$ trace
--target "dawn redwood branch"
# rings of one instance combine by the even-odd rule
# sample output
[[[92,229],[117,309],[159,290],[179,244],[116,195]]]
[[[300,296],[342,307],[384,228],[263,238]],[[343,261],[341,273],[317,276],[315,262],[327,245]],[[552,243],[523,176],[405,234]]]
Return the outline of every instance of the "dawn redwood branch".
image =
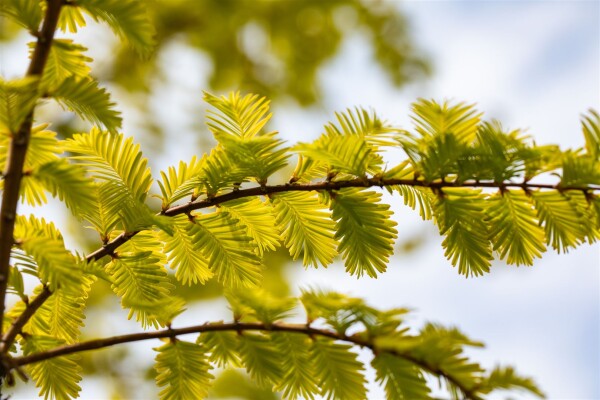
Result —
[[[381,187],[399,185],[404,185],[418,187],[426,187],[434,189],[442,189],[446,187],[472,187],[506,189],[511,188],[520,188],[524,190],[547,189],[566,191],[570,190],[587,191],[593,191],[600,190],[600,185],[562,187],[558,184],[539,184],[526,182],[518,183],[513,182],[469,181],[460,183],[456,182],[439,181],[429,182],[412,179],[383,179],[375,177],[373,178],[358,178],[341,181],[328,181],[306,184],[289,184],[257,187],[232,191],[228,193],[210,198],[199,200],[164,210],[160,215],[171,216],[188,213],[194,210],[205,208],[229,201],[241,198],[295,191],[328,191],[360,187],[364,188],[373,187]]]
[[[209,198],[199,200],[182,205],[171,207],[158,214],[171,217],[196,210],[211,207],[236,199],[294,191],[331,191],[354,187],[381,187],[397,185],[403,185],[441,189],[445,187],[474,187],[504,189],[509,188],[520,188],[527,191],[539,189],[568,191],[575,190],[586,192],[600,190],[600,186],[569,187],[552,184],[540,184],[525,182],[520,183],[508,182],[501,183],[486,181],[469,181],[461,183],[440,181],[434,182],[427,182],[419,180],[409,179],[356,178],[351,180],[341,181],[327,181],[305,184],[290,184],[263,186],[236,190]],[[141,231],[125,232],[86,256],[86,261],[91,262],[113,254],[122,245]],[[24,326],[32,315],[35,310],[33,302],[30,306],[31,313],[24,313],[18,317],[12,325]],[[5,342],[5,351],[11,346],[15,336]],[[41,301],[35,304],[38,309],[49,295]]]
[[[502,190],[509,188],[520,188],[526,191],[536,190],[540,189],[566,191],[580,191],[587,192],[600,191],[600,185],[576,186],[561,186],[557,184],[548,184],[524,182],[520,183],[513,182],[469,181],[460,183],[443,181],[429,182],[411,179],[356,178],[351,180],[339,181],[327,181],[305,184],[290,184],[263,186],[234,190],[230,192],[212,197],[198,200],[164,210],[158,214],[171,217],[182,214],[187,214],[195,210],[212,207],[226,202],[242,198],[296,191],[329,191],[360,187],[364,188],[373,187],[382,187],[398,185],[404,185],[416,187],[427,187],[433,189],[442,189],[446,187],[455,187],[494,188]],[[140,231],[124,232],[102,247],[89,254],[85,259],[89,262],[110,255],[120,246]]]
[[[4,188],[0,213],[0,321],[3,321],[5,309],[5,301],[8,279],[11,250],[14,243],[14,228],[25,159],[30,138],[33,119],[34,109],[32,108],[17,132],[12,132],[12,135],[6,168],[3,173],[4,179]],[[45,15],[26,75],[27,77],[42,76],[57,26],[63,0],[47,0]],[[0,324],[0,336],[2,332],[2,324]]]
[[[181,335],[208,332],[234,331],[240,333],[246,331],[277,332],[283,332],[303,334],[312,337],[324,337],[349,343],[369,349],[375,354],[382,352],[387,352],[410,362],[434,375],[442,377],[461,390],[466,399],[476,400],[481,399],[474,391],[466,387],[452,375],[431,366],[426,362],[406,353],[390,349],[378,349],[373,341],[367,340],[356,335],[349,336],[331,330],[315,328],[305,324],[297,324],[279,323],[267,324],[259,322],[251,322],[247,323],[237,322],[228,323],[218,322],[180,328],[168,328],[163,330],[122,335],[86,341],[74,344],[62,346],[49,350],[25,356],[16,357],[11,360],[12,364],[19,367],[61,356],[99,349],[121,344],[163,338],[174,338]]]

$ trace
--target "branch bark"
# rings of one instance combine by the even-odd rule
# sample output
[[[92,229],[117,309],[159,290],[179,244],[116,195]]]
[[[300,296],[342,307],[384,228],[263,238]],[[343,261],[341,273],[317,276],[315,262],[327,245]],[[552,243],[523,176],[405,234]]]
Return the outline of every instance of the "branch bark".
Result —
[[[11,251],[14,241],[13,235],[25,159],[30,138],[34,112],[32,108],[16,134],[14,131],[11,141],[6,169],[4,173],[4,189],[0,211],[0,321],[3,321],[5,309],[5,302]],[[63,4],[63,0],[48,0],[44,20],[31,59],[26,76],[42,76],[57,26],[61,8]],[[0,335],[2,332],[2,324],[0,324]]]
[[[571,187],[554,184],[503,182],[502,183],[477,181],[459,183],[451,182],[428,182],[411,179],[403,179],[358,178],[345,181],[329,181],[307,184],[289,184],[265,186],[236,190],[210,198],[198,200],[183,205],[171,207],[158,214],[171,217],[182,214],[187,214],[195,210],[211,207],[236,199],[294,191],[330,191],[348,188],[355,188],[382,187],[400,185],[438,189],[442,189],[446,187],[454,187],[493,188],[503,190],[509,188],[520,188],[526,191],[541,189],[548,190],[573,191],[580,191],[587,192],[600,190],[600,186]],[[112,253],[120,246],[136,235],[139,231],[123,233],[102,247],[91,253],[86,257],[87,261],[97,260]]]
[[[120,344],[129,343],[153,339],[168,338],[174,338],[181,335],[197,333],[231,331],[238,332],[250,331],[273,332],[283,332],[303,334],[312,337],[318,336],[346,342],[351,344],[370,349],[375,354],[379,352],[387,352],[403,359],[434,375],[444,378],[458,388],[462,392],[466,399],[477,400],[481,399],[472,389],[468,388],[455,377],[441,370],[434,368],[424,361],[414,357],[410,354],[390,349],[378,349],[374,342],[361,338],[356,335],[349,336],[330,330],[314,328],[305,324],[272,323],[268,325],[260,322],[246,323],[235,322],[229,323],[210,323],[182,328],[170,328],[153,332],[146,332],[122,335],[99,339],[91,340],[75,344],[62,346],[51,350],[26,356],[12,358],[12,364],[19,367],[61,356],[109,347]]]

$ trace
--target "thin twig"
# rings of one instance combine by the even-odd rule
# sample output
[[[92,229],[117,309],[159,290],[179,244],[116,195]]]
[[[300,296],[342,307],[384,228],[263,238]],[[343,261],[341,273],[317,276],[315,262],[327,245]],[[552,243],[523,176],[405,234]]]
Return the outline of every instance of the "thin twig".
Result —
[[[403,179],[358,178],[344,181],[326,181],[302,185],[298,184],[292,184],[265,186],[237,190],[221,195],[192,202],[184,205],[172,207],[160,213],[166,216],[173,216],[190,212],[195,210],[209,207],[229,201],[245,197],[265,195],[294,191],[324,191],[339,190],[344,188],[363,187],[380,187],[402,185],[417,187],[425,187],[436,189],[451,187],[457,188],[464,187],[497,188],[501,189],[510,188],[520,188],[524,190],[545,189],[551,189],[565,191],[571,190],[586,191],[600,190],[600,186],[567,186],[563,187],[559,185],[545,184],[505,182],[501,183],[484,181],[450,182],[443,181],[429,182],[411,179]]]
[[[306,184],[291,184],[264,186],[236,190],[220,195],[169,208],[158,214],[171,217],[182,214],[188,214],[192,211],[212,207],[230,201],[243,198],[268,195],[285,192],[300,191],[329,191],[357,187],[382,187],[400,185],[438,189],[449,187],[457,188],[462,187],[507,189],[505,188],[520,188],[526,191],[537,189],[569,191],[581,191],[586,192],[600,190],[600,186],[561,186],[557,184],[539,184],[526,182],[520,183],[510,182],[496,183],[498,182],[472,181],[459,183],[453,182],[428,182],[411,179],[403,179],[358,178],[344,181],[328,181]],[[91,253],[86,257],[87,261],[97,260],[112,253],[120,246],[136,235],[139,231],[123,233],[102,247]]]
[[[210,323],[182,328],[170,328],[158,331],[120,335],[106,338],[91,340],[83,342],[59,347],[42,352],[15,358],[12,361],[14,365],[23,366],[61,356],[104,348],[120,344],[155,339],[166,338],[195,333],[232,331],[236,332],[251,331],[274,332],[283,332],[303,334],[312,337],[318,336],[346,342],[369,349],[375,353],[387,352],[408,361],[432,374],[445,378],[462,391],[466,399],[476,400],[480,397],[450,374],[432,367],[424,361],[414,357],[409,354],[390,349],[384,349],[377,348],[374,342],[361,338],[356,335],[350,336],[330,330],[314,328],[305,324],[297,324],[277,323],[267,324],[258,322],[250,323],[242,323],[238,322],[226,323]]]
[[[53,293],[46,285],[35,299],[28,304],[23,312],[14,321],[1,340],[4,354],[6,353],[12,345],[16,337],[21,331],[23,327],[35,313]]]

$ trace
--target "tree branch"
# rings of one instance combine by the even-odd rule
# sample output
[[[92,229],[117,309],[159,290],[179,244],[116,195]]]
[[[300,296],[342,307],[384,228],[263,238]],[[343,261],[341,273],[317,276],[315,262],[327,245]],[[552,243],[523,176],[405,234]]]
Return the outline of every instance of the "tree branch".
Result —
[[[17,132],[12,134],[6,169],[4,173],[4,189],[0,211],[0,321],[3,321],[5,309],[5,302],[11,251],[14,241],[13,235],[25,159],[30,138],[33,120],[34,108],[29,113]],[[31,59],[26,76],[42,76],[54,36],[63,2],[62,0],[48,0],[44,20]],[[0,324],[0,335],[2,332],[2,324]]]
[[[171,328],[153,332],[146,332],[122,335],[99,339],[58,347],[54,349],[26,356],[12,358],[12,364],[16,366],[23,366],[61,356],[109,347],[119,344],[162,338],[172,338],[182,335],[195,333],[233,331],[237,332],[250,331],[275,332],[283,332],[303,334],[312,337],[318,336],[346,342],[351,344],[370,349],[374,354],[378,352],[387,352],[408,361],[434,375],[444,378],[458,388],[464,395],[466,399],[477,400],[481,398],[472,390],[466,387],[458,379],[444,371],[434,368],[424,361],[414,357],[410,354],[393,350],[377,348],[374,342],[361,338],[356,335],[349,336],[330,330],[314,328],[305,324],[272,323],[268,325],[260,322],[246,323],[235,322],[231,323],[218,322],[175,329]]]
[[[526,191],[538,189],[568,191],[581,191],[586,192],[600,190],[600,186],[568,186],[562,187],[558,184],[540,184],[525,182],[521,183],[507,182],[499,183],[495,182],[473,181],[460,183],[440,181],[436,182],[428,182],[411,179],[358,178],[345,181],[327,181],[302,185],[303,184],[290,184],[266,186],[260,186],[251,188],[236,190],[220,195],[209,198],[199,200],[182,205],[171,207],[158,214],[171,217],[196,210],[211,207],[230,201],[242,198],[296,191],[328,191],[359,187],[365,188],[372,187],[381,187],[399,185],[404,185],[416,187],[426,187],[434,189],[441,189],[447,187],[465,187],[496,188],[501,190],[509,188],[520,188]],[[136,235],[139,231],[123,233],[102,247],[91,253],[86,258],[87,262],[97,260],[112,253],[120,246]]]
[[[188,203],[184,205],[172,207],[162,212],[161,215],[172,216],[188,213],[194,210],[205,208],[240,198],[295,191],[324,191],[339,190],[345,188],[366,187],[379,187],[399,185],[404,185],[416,187],[426,187],[434,189],[441,189],[447,187],[472,187],[505,189],[510,187],[526,190],[542,189],[590,191],[600,190],[600,186],[570,187],[561,187],[560,185],[546,184],[503,182],[470,181],[461,183],[441,181],[429,182],[411,179],[356,178],[344,181],[327,181],[305,185],[293,184],[262,186],[234,191],[221,195]]]
[[[28,304],[23,312],[13,323],[1,340],[4,347],[5,354],[10,348],[16,337],[21,331],[23,327],[35,313],[53,293],[49,288],[45,286],[42,291],[33,301]]]
[[[568,191],[582,191],[586,192],[600,190],[600,186],[570,187],[562,187],[557,184],[538,184],[526,182],[519,183],[509,182],[500,183],[485,181],[470,181],[461,183],[440,181],[434,182],[428,182],[411,179],[403,179],[357,178],[352,180],[342,181],[329,181],[307,184],[291,184],[264,186],[236,190],[210,198],[198,200],[187,204],[171,207],[158,214],[171,217],[182,214],[186,214],[192,211],[218,205],[235,199],[295,191],[328,191],[354,187],[381,187],[397,185],[404,185],[416,187],[426,187],[434,189],[442,189],[446,187],[472,187],[504,189],[509,188],[520,188],[526,191],[537,189]],[[86,256],[86,261],[90,262],[112,254],[122,245],[141,231],[124,232],[111,241]],[[24,326],[33,313],[24,314],[18,317],[14,324]],[[10,347],[14,338],[10,341],[6,341],[5,346]],[[42,306],[43,300],[38,306]]]

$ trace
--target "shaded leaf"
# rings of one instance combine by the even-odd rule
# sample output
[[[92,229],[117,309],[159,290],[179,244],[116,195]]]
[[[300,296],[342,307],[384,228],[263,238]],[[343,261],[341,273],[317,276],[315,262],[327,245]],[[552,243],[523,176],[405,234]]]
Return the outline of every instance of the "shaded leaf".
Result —
[[[74,76],[64,80],[47,95],[53,98],[62,106],[74,112],[81,118],[95,124],[104,125],[106,129],[114,133],[121,127],[122,119],[119,112],[114,109],[115,103],[110,100],[110,95],[105,89],[98,87],[98,83],[93,79],[88,77],[84,78],[78,78]]]
[[[211,380],[214,378],[208,371],[212,368],[208,362],[205,351],[201,345],[177,340],[165,344],[158,348],[153,349],[158,352],[156,359],[156,363],[154,367],[157,373],[156,382],[159,387],[164,387],[159,394],[160,399],[169,400],[189,399],[192,400],[206,397]]]
[[[328,399],[336,399],[361,400],[367,398],[366,386],[366,380],[363,374],[364,369],[363,364],[358,361],[356,354],[350,351],[351,346],[334,342],[326,339],[318,339],[313,341],[313,345],[311,351],[312,358],[314,363],[315,373],[320,379],[321,395]]]
[[[119,37],[127,42],[140,54],[147,57],[151,52],[155,45],[155,36],[156,34],[154,26],[148,15],[144,2],[140,2],[135,0],[78,0],[77,4],[97,21],[99,20],[105,22]]]
[[[432,398],[430,394],[431,393],[423,374],[417,367],[406,360],[386,352],[383,352],[375,357],[371,364],[376,372],[376,380],[385,387],[387,399],[394,400],[428,399]]]

